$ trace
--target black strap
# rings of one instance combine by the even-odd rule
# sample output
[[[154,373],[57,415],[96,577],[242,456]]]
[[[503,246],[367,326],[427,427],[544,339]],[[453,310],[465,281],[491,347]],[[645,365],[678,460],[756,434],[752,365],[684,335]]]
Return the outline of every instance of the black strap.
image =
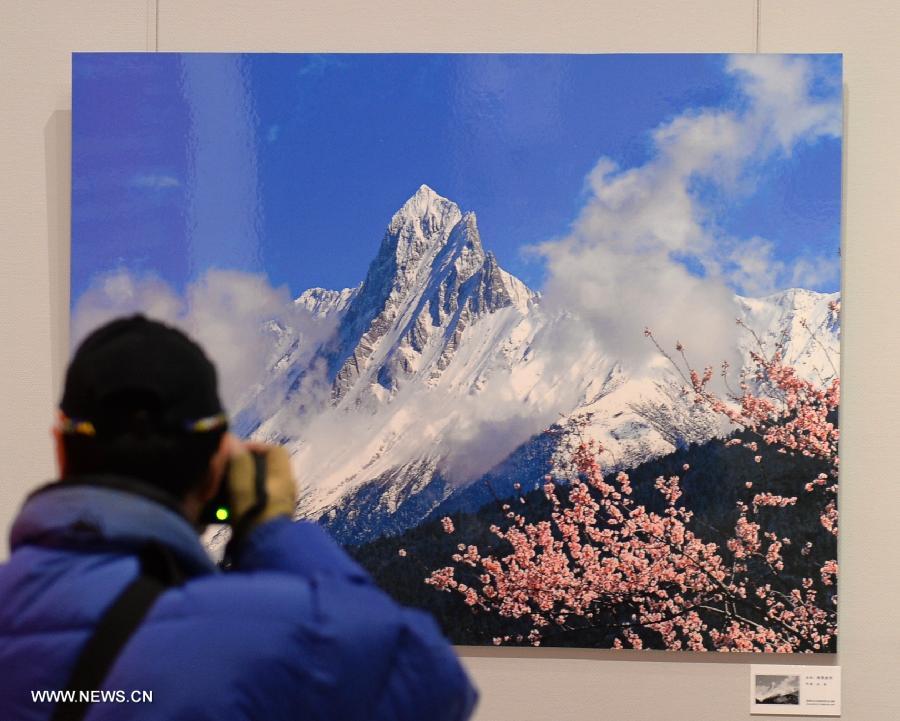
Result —
[[[170,551],[161,545],[151,543],[141,554],[141,572],[119,595],[100,619],[93,633],[81,651],[69,679],[66,692],[73,692],[74,702],[58,702],[50,721],[81,721],[90,708],[89,696],[82,700],[78,692],[99,689],[120,653],[146,616],[159,596],[169,587],[180,584],[184,580],[184,576]]]

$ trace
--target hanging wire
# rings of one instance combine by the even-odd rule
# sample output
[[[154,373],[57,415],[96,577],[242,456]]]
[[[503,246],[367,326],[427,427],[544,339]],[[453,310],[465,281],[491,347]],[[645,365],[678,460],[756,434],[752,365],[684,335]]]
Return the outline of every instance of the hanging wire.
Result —
[[[756,0],[756,23],[755,32],[756,30],[755,39],[755,53],[759,54],[760,50],[761,21],[761,4],[762,0]]]

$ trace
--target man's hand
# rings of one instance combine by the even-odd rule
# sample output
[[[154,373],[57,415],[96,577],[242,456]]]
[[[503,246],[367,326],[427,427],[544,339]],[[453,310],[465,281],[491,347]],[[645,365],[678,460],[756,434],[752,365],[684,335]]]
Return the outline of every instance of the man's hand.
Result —
[[[279,516],[291,516],[295,510],[296,500],[296,485],[291,472],[289,455],[283,447],[253,443],[243,443],[240,448],[234,448],[228,464],[227,475],[223,482],[228,484],[233,514],[232,525],[244,533],[259,524]],[[258,469],[264,474],[264,478],[256,479]]]

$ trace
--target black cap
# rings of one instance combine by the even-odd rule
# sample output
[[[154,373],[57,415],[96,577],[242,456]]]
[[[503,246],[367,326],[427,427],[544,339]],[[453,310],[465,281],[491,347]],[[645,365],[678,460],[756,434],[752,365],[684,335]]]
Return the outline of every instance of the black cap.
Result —
[[[115,320],[93,331],[78,347],[67,371],[64,392],[60,407],[64,415],[76,423],[86,424],[96,435],[105,437],[138,428],[165,433],[205,429],[224,424],[223,410],[218,394],[215,368],[201,348],[181,331],[140,315]],[[221,416],[222,423],[209,421]]]

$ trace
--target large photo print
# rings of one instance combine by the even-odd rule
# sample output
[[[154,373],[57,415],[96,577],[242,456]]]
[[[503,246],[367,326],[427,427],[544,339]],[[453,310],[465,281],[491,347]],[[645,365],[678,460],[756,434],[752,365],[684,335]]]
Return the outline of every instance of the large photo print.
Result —
[[[842,69],[838,55],[381,55],[79,54],[73,55],[72,343],[112,316],[140,312],[182,327],[202,343],[216,363],[231,426],[240,436],[287,446],[300,492],[295,517],[321,524],[397,600],[429,611],[457,644],[770,652],[835,652],[837,641]],[[212,553],[222,544],[226,528],[206,535]]]

